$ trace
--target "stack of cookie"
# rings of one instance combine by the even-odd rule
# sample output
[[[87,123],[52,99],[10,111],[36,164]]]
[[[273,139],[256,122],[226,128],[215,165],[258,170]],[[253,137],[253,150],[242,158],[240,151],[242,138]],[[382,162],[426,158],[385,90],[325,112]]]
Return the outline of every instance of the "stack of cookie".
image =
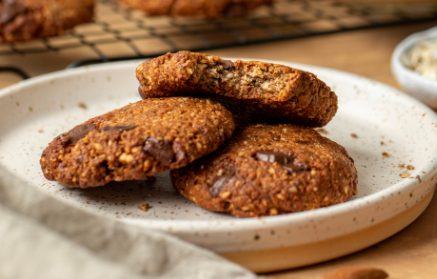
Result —
[[[357,172],[352,159],[343,147],[321,135],[313,129],[327,124],[337,112],[337,98],[327,85],[313,74],[285,66],[261,62],[230,61],[214,56],[183,51],[175,54],[168,54],[145,62],[137,68],[137,77],[140,82],[139,92],[143,100],[94,118],[55,138],[43,152],[41,164],[45,177],[67,186],[84,188],[104,185],[112,181],[138,180],[169,170],[174,187],[185,197],[208,210],[230,213],[238,217],[252,217],[297,212],[336,204],[347,201],[357,190]]]

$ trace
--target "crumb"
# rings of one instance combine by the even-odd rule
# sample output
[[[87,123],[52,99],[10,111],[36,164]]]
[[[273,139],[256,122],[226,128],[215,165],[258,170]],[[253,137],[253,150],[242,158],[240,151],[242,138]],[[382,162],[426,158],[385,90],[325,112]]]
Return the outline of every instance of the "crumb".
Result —
[[[30,107],[28,108],[30,112],[33,112],[33,107]]]
[[[400,175],[402,178],[406,178],[410,177],[411,174],[405,171],[400,174]]]
[[[421,177],[418,175],[414,178],[418,179],[419,182],[422,183]]]
[[[385,143],[382,141],[380,141],[380,145],[384,145]]]
[[[410,165],[408,165],[407,168],[409,170],[413,170],[416,168],[414,166]]]
[[[322,128],[319,128],[315,129],[316,131],[322,134],[328,134],[328,131],[326,129]]]
[[[145,212],[149,210],[148,209],[150,208],[150,205],[147,203],[141,203],[137,204],[137,207],[141,210]]]
[[[131,212],[127,213],[125,214],[127,215],[131,215],[133,213]]]
[[[355,133],[351,133],[351,136],[354,138],[358,138],[358,135]]]
[[[87,105],[83,102],[79,102],[81,103],[78,103],[78,106],[83,109],[87,109]]]
[[[88,204],[90,204],[90,202],[88,201],[85,202]]]
[[[391,140],[389,140],[389,143],[393,143],[393,141]]]
[[[382,155],[384,157],[390,157],[390,156],[387,152],[383,152]]]
[[[126,201],[123,201],[119,203],[122,205],[126,205]]]
[[[40,133],[43,133],[44,131],[45,130],[41,129],[37,131]]]
[[[405,164],[399,164],[398,167],[400,168],[404,168],[405,166]]]

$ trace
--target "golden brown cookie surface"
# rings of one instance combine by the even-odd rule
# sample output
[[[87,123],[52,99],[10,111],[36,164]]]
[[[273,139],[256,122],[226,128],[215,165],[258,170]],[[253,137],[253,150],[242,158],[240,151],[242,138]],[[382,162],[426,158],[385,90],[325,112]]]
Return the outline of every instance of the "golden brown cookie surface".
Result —
[[[151,15],[187,16],[198,16],[208,18],[213,18],[221,16],[230,17],[238,17],[260,6],[272,4],[273,0],[118,0],[131,8],[140,9]]]
[[[185,167],[171,172],[172,182],[176,189],[185,197],[206,209],[219,212],[226,212],[239,217],[251,217],[273,215],[309,210],[345,202],[356,192],[357,180],[357,172],[353,162],[344,148],[310,128],[288,125],[258,125],[237,128],[231,139],[211,155],[199,159]]]
[[[0,42],[7,42],[28,41],[34,39],[61,35],[66,30],[70,29],[79,24],[90,22],[93,18],[94,6],[94,0],[76,0],[72,1],[54,0],[0,0]]]
[[[44,151],[40,162],[45,177],[50,180],[55,180],[67,186],[84,188],[103,185],[113,181],[138,180],[171,169],[180,168],[197,159],[212,152],[231,136],[234,129],[234,125],[231,113],[220,104],[209,100],[186,97],[182,98],[165,98],[145,100],[132,104],[91,119],[54,139]]]
[[[139,91],[142,98],[152,98],[170,96],[193,96],[214,99],[224,104],[233,114],[239,124],[245,125],[251,123],[288,123],[316,127],[326,125],[333,117],[337,110],[337,96],[326,84],[311,73],[281,65],[255,61],[228,61],[216,56],[182,51],[174,54],[170,53],[144,62],[137,69],[137,77],[140,83]]]

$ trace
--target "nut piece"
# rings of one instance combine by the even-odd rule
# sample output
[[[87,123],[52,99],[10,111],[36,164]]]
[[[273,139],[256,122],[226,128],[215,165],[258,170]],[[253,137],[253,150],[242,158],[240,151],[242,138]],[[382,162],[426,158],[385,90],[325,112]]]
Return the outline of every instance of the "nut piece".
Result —
[[[150,205],[147,203],[139,203],[137,206],[139,209],[145,212],[149,210],[148,209],[150,208]]]
[[[383,279],[388,278],[389,275],[383,270],[374,268],[362,267],[348,267],[350,268],[345,268],[339,269],[335,271],[324,276],[323,279]]]

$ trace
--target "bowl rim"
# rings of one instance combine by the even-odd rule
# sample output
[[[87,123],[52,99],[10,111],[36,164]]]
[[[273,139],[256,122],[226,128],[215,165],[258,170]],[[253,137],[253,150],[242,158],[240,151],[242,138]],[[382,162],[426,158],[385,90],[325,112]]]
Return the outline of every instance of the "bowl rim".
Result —
[[[411,34],[401,41],[395,48],[392,54],[391,59],[391,70],[393,74],[401,85],[402,85],[398,76],[398,72],[407,75],[418,83],[415,84],[420,84],[437,88],[437,81],[423,76],[419,73],[405,66],[401,61],[401,56],[411,49],[418,41],[434,37],[437,39],[437,26],[436,26],[429,29]],[[437,90],[436,93],[437,96]]]

